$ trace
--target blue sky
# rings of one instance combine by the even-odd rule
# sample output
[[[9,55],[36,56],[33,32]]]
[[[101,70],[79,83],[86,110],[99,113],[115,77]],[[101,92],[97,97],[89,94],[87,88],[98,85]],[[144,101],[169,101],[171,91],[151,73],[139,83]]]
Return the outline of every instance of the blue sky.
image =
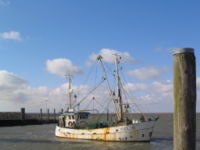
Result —
[[[200,1],[184,0],[169,1],[155,0],[151,1],[145,0],[128,0],[124,1],[120,0],[83,0],[60,0],[56,1],[50,0],[42,1],[28,0],[0,0],[0,70],[4,70],[9,75],[17,77],[26,81],[26,85],[33,90],[43,87],[53,90],[65,83],[64,79],[57,76],[47,69],[47,60],[52,60],[62,58],[69,60],[83,71],[82,75],[75,76],[74,83],[78,86],[86,75],[89,68],[86,63],[91,55],[100,53],[103,48],[123,53],[127,53],[133,58],[139,60],[138,63],[129,64],[125,67],[128,71],[139,69],[156,69],[160,71],[160,76],[155,76],[158,78],[138,79],[128,75],[129,81],[139,84],[150,84],[156,82],[163,83],[166,81],[172,81],[172,49],[180,47],[192,47],[196,49],[197,65],[197,77],[200,77],[198,69],[200,55],[198,51],[200,47],[199,41],[200,37],[200,21],[199,17],[200,11]],[[6,96],[7,101],[0,100],[6,107],[0,107],[3,111],[8,110],[17,110],[21,106],[30,106],[28,98],[23,102],[16,100],[19,97],[13,97],[13,100]],[[173,110],[170,98],[166,104],[170,106],[166,108],[162,100],[158,101],[156,105],[151,104],[150,112],[161,111],[168,112]],[[36,110],[36,106],[29,109]],[[31,102],[34,103],[34,97]]]

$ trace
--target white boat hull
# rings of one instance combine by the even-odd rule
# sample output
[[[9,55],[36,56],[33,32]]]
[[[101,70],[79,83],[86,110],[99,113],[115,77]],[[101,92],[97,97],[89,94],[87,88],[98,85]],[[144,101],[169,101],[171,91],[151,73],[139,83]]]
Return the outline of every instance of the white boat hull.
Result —
[[[59,137],[63,138],[80,139],[94,140],[109,141],[129,141],[142,142],[146,142],[150,141],[152,136],[153,130],[154,125],[155,121],[145,121],[147,122],[134,123],[134,124],[118,126],[114,126],[106,128],[90,129],[75,129],[67,128],[56,126],[55,133],[56,136]]]

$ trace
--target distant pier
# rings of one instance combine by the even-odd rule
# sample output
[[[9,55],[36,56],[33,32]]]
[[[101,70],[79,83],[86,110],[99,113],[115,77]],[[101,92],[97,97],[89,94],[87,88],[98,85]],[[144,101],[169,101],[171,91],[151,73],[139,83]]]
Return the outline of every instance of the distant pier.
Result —
[[[63,108],[60,112],[56,113],[56,111],[54,108],[50,113],[50,109],[47,109],[45,113],[41,108],[39,113],[26,113],[25,108],[21,108],[21,111],[17,112],[0,112],[0,127],[3,126],[9,126],[26,125],[35,125],[44,124],[57,123],[58,119],[58,116],[63,112]]]

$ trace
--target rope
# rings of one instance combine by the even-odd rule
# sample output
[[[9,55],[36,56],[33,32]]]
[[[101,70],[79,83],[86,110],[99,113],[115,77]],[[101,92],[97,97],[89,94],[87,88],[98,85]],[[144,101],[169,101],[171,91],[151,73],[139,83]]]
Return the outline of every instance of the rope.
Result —
[[[87,82],[88,83],[89,78],[91,75],[94,69],[94,66],[90,67],[89,71],[86,76],[85,81],[84,79],[83,84],[84,86]],[[79,95],[80,93],[80,91],[79,91],[75,94]]]
[[[134,102],[134,104],[140,114],[141,113],[143,116],[147,117],[146,116],[141,110],[137,104],[137,103]],[[128,92],[124,89],[122,84],[121,82],[122,88],[124,90],[124,94],[125,93],[129,96]],[[124,76],[125,75],[122,75],[124,78],[126,80]]]
[[[111,101],[107,101],[109,102],[105,103],[105,106],[103,106],[103,110],[99,116],[98,118],[97,116],[97,123],[103,115],[103,112],[108,109],[109,104],[110,106]],[[106,105],[107,103],[107,107],[105,107]]]
[[[79,101],[74,107],[78,106],[78,105],[84,101],[88,96],[100,86],[105,80],[104,78],[97,86],[93,89],[83,98],[81,98],[83,99]]]
[[[89,109],[89,107],[92,103],[91,104],[92,100],[93,99],[89,100],[87,105],[85,106],[83,110],[86,110],[86,108]]]

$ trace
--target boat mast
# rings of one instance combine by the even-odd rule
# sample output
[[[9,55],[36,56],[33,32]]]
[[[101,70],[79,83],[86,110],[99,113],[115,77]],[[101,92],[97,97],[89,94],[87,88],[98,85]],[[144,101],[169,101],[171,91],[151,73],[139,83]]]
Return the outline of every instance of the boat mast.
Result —
[[[122,99],[121,90],[120,83],[119,68],[118,64],[120,63],[120,58],[116,53],[115,56],[115,69],[116,67],[115,72],[117,74],[115,74],[117,86],[117,95],[118,109],[118,113],[117,111],[119,118],[118,116],[118,121],[121,122],[123,121],[123,114]]]
[[[121,58],[117,55],[115,55],[115,60],[116,72],[115,70],[116,76],[115,74],[117,85],[117,98],[114,98],[114,94],[115,95],[113,91],[111,89],[108,79],[106,71],[104,65],[102,61],[103,58],[100,54],[97,58],[97,60],[99,60],[101,64],[103,72],[104,72],[104,78],[106,79],[108,88],[109,89],[109,93],[112,98],[113,106],[114,104],[116,114],[117,116],[118,122],[122,122],[123,120],[123,114],[122,101],[121,90],[120,85],[120,81],[119,72],[118,65],[120,61],[119,59]]]
[[[68,91],[67,91],[69,98],[69,110],[72,109],[72,97],[73,91],[71,87],[72,87],[72,75],[70,73],[66,75],[66,79],[68,79]]]
[[[100,61],[101,66],[104,73],[104,77],[106,81],[108,89],[109,89],[109,93],[112,99],[112,100],[115,110],[118,120],[119,120],[119,116],[120,117],[117,110],[118,110],[115,103],[114,95],[113,91],[112,91],[109,83],[108,78],[105,67],[104,66],[102,59],[103,59],[103,58],[100,54],[97,58],[98,61]]]

